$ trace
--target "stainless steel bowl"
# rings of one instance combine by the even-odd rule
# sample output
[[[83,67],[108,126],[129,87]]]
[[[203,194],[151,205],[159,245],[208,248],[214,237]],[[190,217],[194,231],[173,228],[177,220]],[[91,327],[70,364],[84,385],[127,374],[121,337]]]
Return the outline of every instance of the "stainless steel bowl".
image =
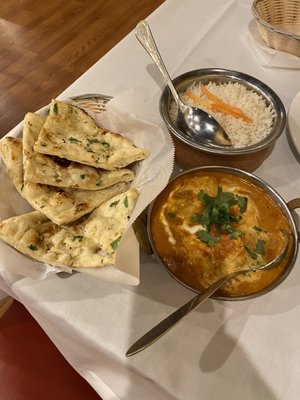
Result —
[[[253,293],[239,296],[223,296],[219,294],[214,294],[213,298],[220,300],[242,300],[251,299],[268,293],[274,289],[287,278],[293,267],[297,258],[300,236],[295,223],[292,213],[295,208],[300,208],[300,198],[297,198],[287,203],[284,200],[269,184],[251,173],[234,168],[229,167],[212,166],[208,167],[199,167],[184,171],[175,176],[166,187],[180,176],[196,172],[194,171],[211,172],[221,172],[226,174],[235,175],[263,189],[266,193],[279,207],[289,223],[292,234],[292,238],[289,245],[288,256],[284,267],[279,276],[266,287]],[[194,292],[199,293],[195,288],[188,286],[180,280],[167,268],[156,249],[156,247],[152,237],[151,226],[151,212],[155,204],[160,198],[160,196],[164,196],[165,188],[151,205],[148,212],[147,221],[147,231],[149,240],[154,254],[157,259],[178,282]],[[183,264],[181,268],[185,268]]]
[[[176,160],[182,168],[190,168],[207,165],[221,165],[239,168],[252,172],[259,166],[270,153],[276,141],[282,133],[286,124],[286,114],[284,106],[277,94],[269,87],[264,83],[253,77],[243,73],[235,71],[223,69],[213,69],[209,68],[191,71],[183,74],[174,79],[173,82],[178,92],[183,92],[194,82],[200,82],[205,85],[210,82],[223,83],[233,82],[234,83],[239,83],[254,91],[263,97],[267,106],[272,105],[276,114],[273,124],[271,133],[264,139],[258,143],[247,147],[239,148],[232,148],[216,149],[204,144],[198,142],[183,133],[173,121],[170,110],[173,98],[167,86],[163,92],[160,99],[159,106],[160,113],[168,129],[172,135],[174,140],[176,152]]]

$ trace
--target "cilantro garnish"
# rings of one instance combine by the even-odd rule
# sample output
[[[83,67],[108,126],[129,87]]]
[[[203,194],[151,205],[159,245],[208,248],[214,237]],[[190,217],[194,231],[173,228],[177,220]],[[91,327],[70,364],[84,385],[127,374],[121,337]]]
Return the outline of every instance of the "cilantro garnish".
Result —
[[[256,251],[257,253],[262,255],[263,254],[265,253],[265,241],[260,239],[258,239],[256,246]]]
[[[117,239],[110,243],[110,245],[115,252],[117,248],[122,236],[119,236]]]
[[[247,203],[248,199],[245,197],[237,196],[237,205],[239,206],[241,214],[245,212],[247,207]]]
[[[235,215],[231,209],[231,206],[237,205],[241,214],[245,212],[247,208],[247,198],[235,194],[230,192],[224,192],[220,186],[218,188],[217,196],[213,197],[201,190],[198,194],[198,199],[204,203],[205,207],[202,213],[193,215],[191,221],[194,223],[200,223],[206,230],[197,232],[197,237],[210,245],[216,244],[215,243],[220,240],[220,237],[212,235],[211,228],[214,227],[216,231],[222,234],[231,234],[230,238],[235,239],[240,236],[241,232],[237,231],[234,227],[233,223],[237,222],[242,218],[241,215]],[[210,235],[208,236],[201,232],[205,232]]]
[[[175,218],[176,216],[177,215],[173,212],[168,212],[167,215],[169,218]]]
[[[194,214],[191,218],[191,222],[194,223],[198,223],[200,222],[200,218],[201,214]]]
[[[88,143],[88,144],[101,143],[98,139],[87,139]]]
[[[212,246],[216,244],[221,238],[219,237],[212,236],[210,233],[204,230],[201,230],[196,232],[197,238],[206,243],[210,246]]]
[[[255,250],[254,250],[249,247],[245,245],[245,248],[249,256],[253,259],[257,259],[259,255],[261,255],[265,254],[265,246],[266,242],[264,240],[258,239],[256,243],[256,245]]]
[[[58,114],[58,107],[57,103],[54,103],[53,108],[54,113],[57,114]]]
[[[119,202],[121,200],[117,200],[113,202],[110,204],[110,207],[116,206]]]
[[[257,254],[249,247],[245,245],[245,248],[249,256],[253,259],[257,259]]]
[[[27,247],[31,250],[34,251],[38,250],[38,247],[36,245],[32,244],[31,244]]]
[[[267,231],[257,226],[253,226],[253,228],[256,232],[260,233],[261,232],[267,232]]]
[[[81,141],[73,137],[70,137],[68,138],[69,142],[74,143],[81,143]]]
[[[241,232],[236,230],[237,231],[235,231],[231,234],[230,239],[233,239],[231,240],[238,238],[241,234]]]
[[[73,237],[73,241],[78,240],[76,241],[82,242],[83,238],[83,236],[82,235],[78,235]]]
[[[128,208],[128,203],[129,205],[128,201],[128,197],[126,195],[123,202],[125,207]]]

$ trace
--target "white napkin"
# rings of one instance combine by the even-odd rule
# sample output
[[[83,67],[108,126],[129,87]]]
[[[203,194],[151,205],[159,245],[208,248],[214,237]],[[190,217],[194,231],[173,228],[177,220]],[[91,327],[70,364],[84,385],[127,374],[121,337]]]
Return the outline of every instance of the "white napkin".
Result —
[[[249,24],[248,29],[243,32],[241,36],[242,41],[252,54],[255,59],[263,66],[269,68],[296,69],[300,69],[300,57],[281,51],[268,47],[268,46],[261,37],[257,23],[255,19],[252,19]]]

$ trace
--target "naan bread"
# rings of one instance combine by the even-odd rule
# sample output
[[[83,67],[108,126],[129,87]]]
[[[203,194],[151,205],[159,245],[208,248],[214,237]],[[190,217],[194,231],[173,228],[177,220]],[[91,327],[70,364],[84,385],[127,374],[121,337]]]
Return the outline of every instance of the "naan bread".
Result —
[[[23,138],[23,153],[24,175],[24,180],[28,182],[40,183],[60,187],[76,188],[92,190],[97,190],[111,186],[119,182],[129,182],[133,180],[135,174],[130,170],[125,168],[112,171],[107,171],[97,168],[42,154],[34,151],[34,145],[43,126],[46,120],[45,116],[32,113],[27,113],[24,119]],[[72,146],[71,143],[65,146]]]
[[[34,150],[41,153],[55,156],[88,165],[109,170],[124,167],[136,161],[144,159],[147,155],[147,151],[136,147],[129,141],[117,133],[113,133],[97,126],[91,117],[90,117],[83,111],[71,105],[65,103],[52,100],[49,114],[34,146]]]
[[[123,181],[105,189],[94,191],[70,189],[65,188],[61,189],[51,186],[23,181],[22,143],[21,139],[12,137],[6,137],[0,141],[0,153],[6,166],[8,172],[17,190],[31,205],[35,209],[43,213],[51,220],[57,224],[66,224],[71,222],[90,212],[107,200],[114,196],[127,190],[129,185]]]
[[[23,186],[23,171],[22,148],[22,140],[19,138],[10,137],[6,137],[0,140],[0,154],[5,165],[8,173],[16,189],[20,192]]]
[[[123,234],[138,197],[138,191],[130,188],[127,192],[123,193],[104,203],[92,213],[87,221],[82,223],[74,223],[66,229],[53,223],[44,215],[37,211],[10,218],[4,221],[0,222],[0,238],[24,254],[29,256],[41,262],[59,266],[82,267],[101,267],[107,265],[114,265],[116,256],[116,248]]]

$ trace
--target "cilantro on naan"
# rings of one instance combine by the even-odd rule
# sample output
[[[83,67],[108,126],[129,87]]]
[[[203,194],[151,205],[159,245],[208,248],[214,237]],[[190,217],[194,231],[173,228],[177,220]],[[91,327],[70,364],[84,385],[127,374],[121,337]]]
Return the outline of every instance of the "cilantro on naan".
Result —
[[[128,140],[120,135],[101,128],[96,125],[93,119],[82,110],[67,103],[52,100],[49,113],[34,146],[34,150],[41,153],[55,156],[79,163],[109,170],[124,167],[136,161],[143,160],[148,154],[147,150],[138,148]]]
[[[101,267],[115,264],[117,246],[123,234],[138,197],[138,192],[135,188],[129,190],[107,201],[101,205],[89,216],[88,220],[84,222],[71,224],[68,228],[62,227],[55,224],[44,215],[37,211],[13,217],[4,221],[0,222],[0,238],[16,249],[24,254],[44,263],[61,266],[80,267]]]
[[[27,113],[24,118],[23,137],[23,153],[24,175],[24,180],[28,182],[38,183],[60,187],[66,187],[93,190],[97,190],[111,186],[119,182],[129,182],[133,180],[135,174],[130,169],[126,168],[109,171],[77,163],[64,159],[47,155],[34,151],[34,145],[47,117],[33,113]]]
[[[57,224],[66,224],[71,222],[90,212],[107,200],[114,196],[127,190],[129,183],[121,182],[107,188],[99,190],[83,190],[64,188],[59,188],[52,186],[28,182],[23,179],[22,140],[18,138],[10,137],[5,137],[0,142],[0,153],[6,166],[8,172],[17,190],[31,205],[35,209],[46,215],[51,220]]]

